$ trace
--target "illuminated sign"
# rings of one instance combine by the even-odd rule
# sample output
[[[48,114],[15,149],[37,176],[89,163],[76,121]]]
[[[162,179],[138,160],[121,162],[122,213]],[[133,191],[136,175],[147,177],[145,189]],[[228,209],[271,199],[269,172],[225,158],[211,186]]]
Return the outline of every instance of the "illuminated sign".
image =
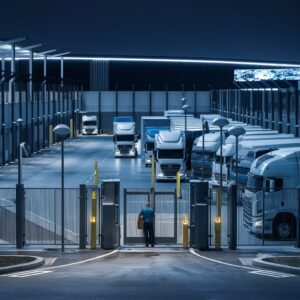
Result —
[[[300,68],[291,68],[287,69],[246,69],[234,70],[234,80],[237,81],[241,82],[252,81],[273,80],[300,80]]]

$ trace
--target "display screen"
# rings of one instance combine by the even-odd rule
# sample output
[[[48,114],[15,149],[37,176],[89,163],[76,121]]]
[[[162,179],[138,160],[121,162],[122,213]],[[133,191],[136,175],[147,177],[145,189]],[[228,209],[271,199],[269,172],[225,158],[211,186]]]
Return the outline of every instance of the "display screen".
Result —
[[[238,82],[254,81],[271,80],[300,80],[300,68],[290,68],[288,69],[244,69],[234,70],[234,80]]]

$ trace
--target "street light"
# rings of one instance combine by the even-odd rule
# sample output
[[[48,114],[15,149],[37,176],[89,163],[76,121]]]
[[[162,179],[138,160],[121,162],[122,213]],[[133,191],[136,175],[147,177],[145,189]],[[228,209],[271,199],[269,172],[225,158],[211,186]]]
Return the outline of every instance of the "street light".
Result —
[[[223,145],[223,127],[229,124],[229,122],[226,118],[222,117],[218,117],[213,120],[212,125],[216,126],[220,128],[220,185],[219,194],[217,200],[217,217],[215,221],[215,230],[216,232],[215,237],[216,241],[215,244],[217,249],[221,249],[221,203],[222,197],[223,177],[223,171],[222,173],[223,167],[222,147]]]
[[[62,253],[64,250],[64,138],[70,134],[70,129],[67,125],[63,124],[59,124],[54,128],[53,133],[61,138],[61,244],[62,242],[61,248]]]
[[[182,107],[184,111],[185,119],[185,155],[187,152],[186,150],[187,146],[187,112],[190,108],[191,107],[187,104],[184,104]],[[183,100],[184,99],[185,102],[185,98],[183,98],[182,98],[182,102]],[[186,155],[185,156],[186,158]]]
[[[205,139],[204,135],[209,132],[208,122],[206,121],[205,120],[203,116],[202,118],[202,181],[204,181],[204,151],[205,143]]]
[[[233,189],[232,193],[234,193],[235,192],[236,196],[235,200],[232,198],[230,207],[231,211],[230,216],[231,214],[230,239],[229,248],[233,250],[237,249],[236,248],[237,240],[237,209],[238,189],[238,138],[246,132],[244,128],[239,126],[233,126],[228,129],[228,133],[231,135],[235,136],[236,140],[236,162],[235,166],[236,178],[236,182],[235,191]]]
[[[236,137],[236,170],[236,186],[238,183],[238,140],[239,136],[244,135],[246,131],[245,130],[243,127],[237,126],[233,126],[228,129],[229,136],[230,135],[232,135]]]
[[[19,133],[18,150],[18,184],[20,185],[22,182],[21,169],[22,151],[22,128],[23,120],[22,118],[18,118],[17,121],[19,129]]]
[[[75,114],[75,127],[74,125],[75,129],[76,135],[77,136],[79,132],[79,114],[80,110],[78,108],[74,110]]]

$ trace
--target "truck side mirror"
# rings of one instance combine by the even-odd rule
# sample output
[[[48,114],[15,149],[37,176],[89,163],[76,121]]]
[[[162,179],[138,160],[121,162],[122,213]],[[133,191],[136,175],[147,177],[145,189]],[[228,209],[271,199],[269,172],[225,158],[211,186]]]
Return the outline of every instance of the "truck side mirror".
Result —
[[[135,143],[138,142],[138,135],[135,135],[134,137],[134,141]]]
[[[114,134],[113,139],[114,144],[116,141],[116,136]]]

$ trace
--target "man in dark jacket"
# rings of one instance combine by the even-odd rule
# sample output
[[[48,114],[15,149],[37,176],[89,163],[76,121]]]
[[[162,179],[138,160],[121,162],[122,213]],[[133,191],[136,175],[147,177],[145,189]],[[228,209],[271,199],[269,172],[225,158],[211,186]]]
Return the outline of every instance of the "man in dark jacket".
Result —
[[[153,248],[154,246],[154,218],[155,216],[153,208],[150,207],[150,203],[148,202],[147,201],[146,205],[141,211],[139,215],[140,216],[142,216],[144,224],[143,225],[144,235],[145,239],[145,243],[146,247],[148,247],[150,243]]]

